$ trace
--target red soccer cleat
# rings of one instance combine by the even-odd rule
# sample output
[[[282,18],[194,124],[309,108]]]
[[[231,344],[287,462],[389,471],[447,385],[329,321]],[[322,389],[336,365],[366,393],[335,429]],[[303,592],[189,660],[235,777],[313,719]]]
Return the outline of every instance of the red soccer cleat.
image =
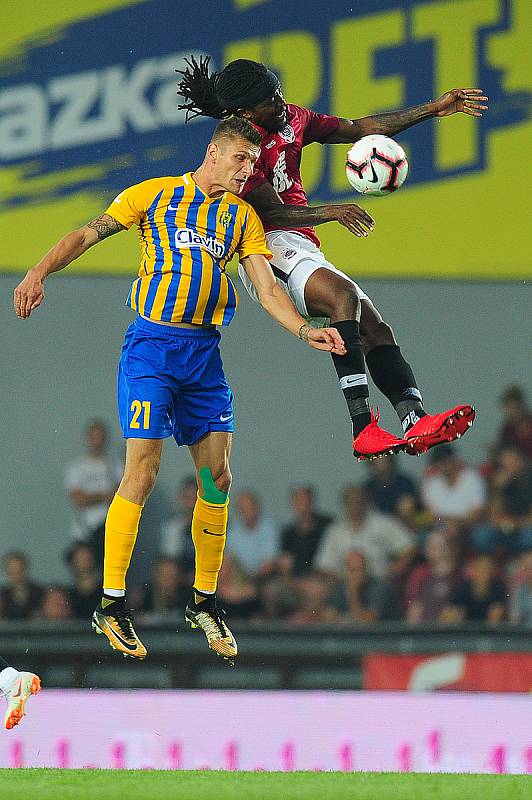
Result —
[[[375,414],[371,411],[371,421],[358,435],[353,441],[353,454],[359,461],[364,460],[371,460],[403,451],[407,444],[406,439],[399,439],[395,436],[380,428],[378,424],[380,416],[378,412]]]
[[[411,455],[420,455],[436,445],[451,442],[461,437],[472,426],[475,416],[475,409],[470,405],[461,405],[440,414],[423,416],[404,436],[407,443],[406,452]]]

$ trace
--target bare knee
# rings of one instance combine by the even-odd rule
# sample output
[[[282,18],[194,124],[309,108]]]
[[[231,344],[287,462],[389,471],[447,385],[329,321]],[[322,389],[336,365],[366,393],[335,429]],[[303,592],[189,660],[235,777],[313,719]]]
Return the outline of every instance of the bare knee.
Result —
[[[368,330],[364,329],[361,333],[365,348],[367,347],[368,352],[376,346],[389,345],[394,345],[396,343],[393,331],[390,325],[383,321]]]
[[[228,463],[219,462],[221,463],[209,466],[209,470],[215,487],[221,492],[225,494],[229,493],[232,481],[232,475]],[[198,471],[197,479],[200,496],[206,489],[206,485],[202,482]]]
[[[329,315],[332,322],[353,319],[359,321],[361,313],[361,304],[356,287],[344,287],[337,295],[334,299],[334,305]]]
[[[305,288],[305,299],[307,308],[311,316],[328,316],[333,323],[343,320],[360,319],[361,311],[361,304],[357,289],[349,279],[331,270],[324,268],[320,268],[310,276]]]
[[[213,479],[216,486],[218,490],[226,494],[229,493],[232,481],[232,475],[229,466],[225,465],[219,472],[217,475],[213,474]]]
[[[331,323],[347,320],[360,320],[361,306],[356,288],[349,285],[339,287],[333,293],[329,293],[320,298],[318,302],[310,310],[313,315],[330,317]]]
[[[130,500],[139,504],[144,504],[153,490],[158,473],[160,464],[160,454],[149,454],[138,459],[132,464],[127,467],[118,491],[123,496]]]

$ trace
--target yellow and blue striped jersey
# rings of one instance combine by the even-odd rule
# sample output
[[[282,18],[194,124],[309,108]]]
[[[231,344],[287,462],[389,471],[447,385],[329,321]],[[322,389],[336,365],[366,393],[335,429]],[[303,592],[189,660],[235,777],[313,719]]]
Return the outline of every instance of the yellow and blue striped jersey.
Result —
[[[236,252],[241,259],[254,254],[262,254],[270,258],[263,227],[254,209],[242,199],[228,191],[218,198],[210,198],[195,182],[190,172],[181,176],[154,178],[126,189],[115,198],[106,212],[128,229],[134,222],[138,227],[141,255],[139,273],[130,290],[126,304],[143,316],[155,321],[223,325],[228,325],[234,315],[238,301],[235,286],[226,272],[226,266]]]

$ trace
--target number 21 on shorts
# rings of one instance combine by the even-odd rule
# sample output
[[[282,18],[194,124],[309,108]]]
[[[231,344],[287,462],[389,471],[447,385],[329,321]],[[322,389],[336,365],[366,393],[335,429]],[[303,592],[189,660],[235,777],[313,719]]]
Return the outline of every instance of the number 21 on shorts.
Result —
[[[141,414],[142,416],[142,426],[144,430],[148,430],[150,426],[150,421],[151,401],[144,401],[134,400],[131,404],[130,410],[133,414],[130,425],[130,429],[140,429],[141,425]]]

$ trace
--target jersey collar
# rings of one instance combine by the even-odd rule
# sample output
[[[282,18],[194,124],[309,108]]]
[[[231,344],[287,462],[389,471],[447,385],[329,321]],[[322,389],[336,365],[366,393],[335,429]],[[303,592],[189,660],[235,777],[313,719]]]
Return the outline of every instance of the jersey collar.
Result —
[[[227,194],[227,190],[221,195],[217,197],[212,197],[205,192],[193,178],[193,170],[184,174],[183,175],[183,180],[187,185],[192,184],[201,192],[207,202],[217,202],[221,201],[225,199]]]

